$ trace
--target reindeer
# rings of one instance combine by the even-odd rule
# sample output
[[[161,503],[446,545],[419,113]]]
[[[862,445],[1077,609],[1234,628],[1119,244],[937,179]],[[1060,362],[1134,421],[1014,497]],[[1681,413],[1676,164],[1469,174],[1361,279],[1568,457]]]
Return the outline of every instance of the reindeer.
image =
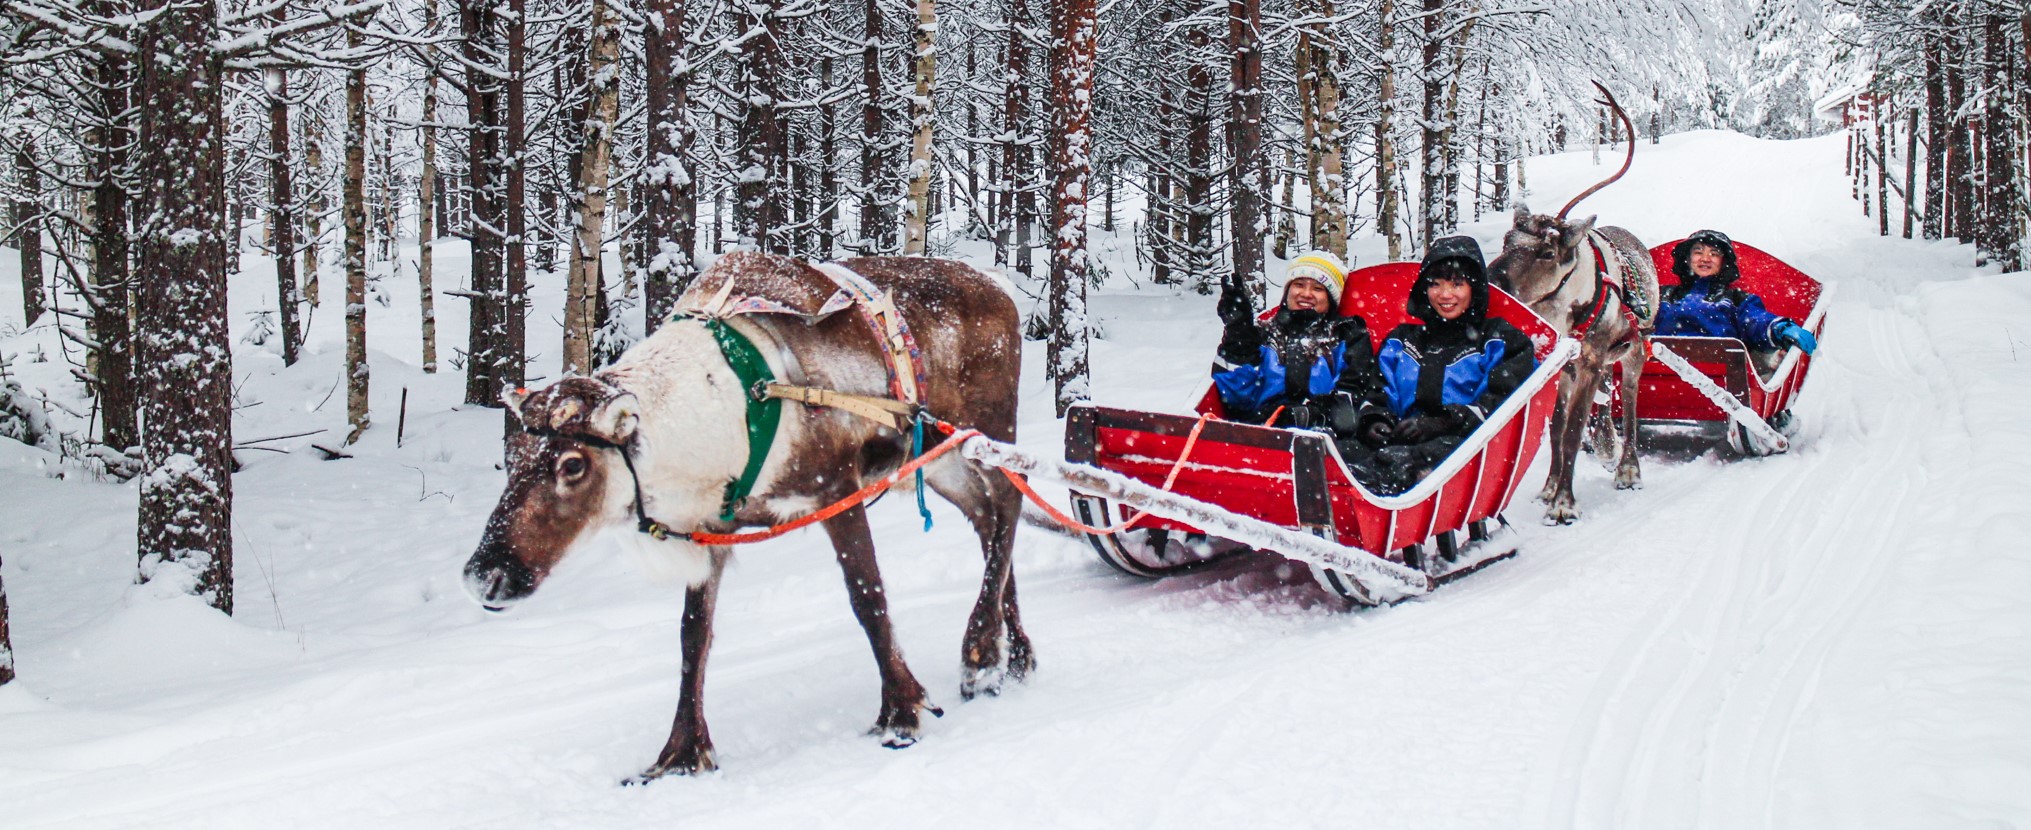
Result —
[[[704,673],[719,585],[732,548],[695,544],[686,534],[771,525],[838,501],[899,468],[911,456],[911,435],[840,408],[781,402],[780,424],[747,498],[727,505],[728,482],[740,476],[749,462],[748,390],[706,321],[676,317],[624,354],[613,366],[588,377],[569,377],[541,390],[504,395],[523,427],[508,438],[508,483],[464,572],[467,590],[489,610],[502,610],[533,592],[567,552],[598,529],[631,524],[656,533],[626,533],[647,561],[689,582],[681,627],[683,665],[678,707],[671,733],[656,762],[629,783],[717,768],[703,710]],[[888,293],[916,339],[924,410],[1003,442],[1015,439],[1020,350],[1017,312],[1006,291],[980,272],[953,261],[884,257],[839,263]],[[730,288],[777,313],[739,314],[722,322],[754,345],[776,379],[876,399],[890,397],[892,373],[878,335],[854,312],[834,309],[835,282],[804,261],[758,253],[730,253],[720,258],[677,303],[681,310],[728,298]],[[1029,641],[1020,624],[1011,558],[1022,496],[1002,474],[949,453],[924,467],[924,483],[960,509],[975,530],[986,562],[982,586],[963,640],[962,698],[998,693],[1004,679],[1022,680],[1036,665]],[[882,686],[880,712],[872,732],[888,747],[907,747],[919,738],[921,713],[942,714],[910,671],[895,639],[864,508],[856,505],[822,522],[846,579],[851,605],[874,651]]]
[[[1612,418],[1602,417],[1596,425],[1596,449],[1606,455],[1609,448],[1620,445],[1615,480],[1617,489],[1638,489],[1642,484],[1635,437],[1638,387],[1647,352],[1643,341],[1652,327],[1658,303],[1657,277],[1647,249],[1634,234],[1620,227],[1596,227],[1596,217],[1569,223],[1567,215],[1580,201],[1619,179],[1629,168],[1635,149],[1633,125],[1610,92],[1595,83],[1631,138],[1627,157],[1619,171],[1574,197],[1554,216],[1533,214],[1519,204],[1500,254],[1488,266],[1492,282],[1527,304],[1557,330],[1580,341],[1583,350],[1564,370],[1550,427],[1553,444],[1551,471],[1539,499],[1547,503],[1546,524],[1567,524],[1580,517],[1572,491],[1575,464],[1595,398],[1612,366],[1619,375],[1622,412],[1619,437]]]

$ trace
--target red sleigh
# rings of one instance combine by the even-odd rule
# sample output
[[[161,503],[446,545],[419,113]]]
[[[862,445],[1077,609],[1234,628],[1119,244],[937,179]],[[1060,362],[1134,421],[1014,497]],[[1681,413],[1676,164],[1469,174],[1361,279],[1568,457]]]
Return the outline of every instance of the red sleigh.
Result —
[[[1200,416],[1136,411],[1084,405],[1072,409],[1067,420],[1066,461],[1100,468],[1160,488],[1216,509],[1320,537],[1336,545],[1268,550],[1307,564],[1321,585],[1362,605],[1391,601],[1427,590],[1515,552],[1489,533],[1489,525],[1509,504],[1538,449],[1555,402],[1558,372],[1578,350],[1523,304],[1492,288],[1488,313],[1514,324],[1535,342],[1540,366],[1455,452],[1414,488],[1393,497],[1372,493],[1354,480],[1327,434],[1218,420],[1223,408],[1209,382],[1195,407]],[[1088,536],[1101,559],[1125,573],[1152,578],[1184,571],[1249,547],[1179,520],[1144,514],[1122,529]],[[1350,273],[1341,311],[1363,317],[1377,343],[1397,324],[1412,321],[1403,308],[1419,266],[1395,262]],[[1073,493],[1074,516],[1088,525],[1108,525],[1140,514],[1103,496]]]
[[[1787,450],[1793,426],[1789,408],[1808,374],[1813,358],[1795,347],[1785,349],[1771,373],[1759,373],[1747,345],[1737,338],[1659,336],[1650,339],[1654,356],[1645,364],[1638,397],[1638,419],[1653,422],[1726,423],[1726,441],[1736,452],[1746,455],[1765,455]],[[1768,311],[1798,321],[1818,338],[1824,332],[1830,291],[1827,286],[1760,249],[1740,242],[1734,242],[1740,276],[1734,285],[1762,297]],[[1675,285],[1678,281],[1671,271],[1675,240],[1650,249],[1662,286]]]

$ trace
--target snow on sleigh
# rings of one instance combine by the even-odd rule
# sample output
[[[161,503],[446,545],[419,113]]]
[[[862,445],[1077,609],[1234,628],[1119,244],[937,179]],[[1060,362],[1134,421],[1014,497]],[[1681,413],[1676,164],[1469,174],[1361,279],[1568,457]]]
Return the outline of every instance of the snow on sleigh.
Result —
[[[1071,506],[1078,521],[1089,526],[1110,525],[1087,536],[1102,560],[1125,573],[1153,578],[1185,571],[1252,547],[1305,563],[1321,586],[1362,606],[1413,597],[1514,553],[1514,543],[1488,531],[1515,495],[1520,480],[1537,452],[1555,402],[1558,371],[1579,349],[1518,301],[1491,288],[1489,314],[1509,320],[1533,340],[1541,365],[1445,462],[1409,491],[1395,496],[1376,495],[1354,480],[1327,434],[1218,420],[1223,406],[1209,382],[1197,405],[1198,417],[1080,405],[1069,411],[1065,461],[1119,474],[1144,492],[1183,497],[1198,507],[1198,517],[1148,514],[1075,483]],[[1350,273],[1342,313],[1362,315],[1376,341],[1408,318],[1404,301],[1419,269],[1416,263],[1392,263]],[[1254,529],[1253,539],[1233,535],[1239,524]]]
[[[1786,349],[1767,373],[1759,369],[1749,347],[1738,338],[1658,336],[1650,338],[1652,356],[1644,368],[1638,395],[1638,421],[1654,423],[1723,424],[1726,444],[1738,454],[1762,456],[1786,451],[1795,426],[1788,409],[1806,378],[1813,358],[1794,346]],[[1796,320],[1817,338],[1823,334],[1831,288],[1761,250],[1738,241],[1733,243],[1740,275],[1734,285],[1761,296],[1770,312]],[[1683,240],[1674,240],[1650,249],[1662,286],[1674,285],[1672,249]]]

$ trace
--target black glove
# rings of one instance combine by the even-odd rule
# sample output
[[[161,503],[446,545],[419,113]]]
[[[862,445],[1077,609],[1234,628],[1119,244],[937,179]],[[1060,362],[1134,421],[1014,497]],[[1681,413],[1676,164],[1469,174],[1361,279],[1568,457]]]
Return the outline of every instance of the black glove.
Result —
[[[1288,427],[1299,429],[1310,429],[1316,426],[1322,426],[1316,413],[1312,407],[1306,404],[1293,404],[1286,407],[1284,419]]]
[[[1395,427],[1392,439],[1394,443],[1402,445],[1417,444],[1453,432],[1455,428],[1451,418],[1443,414],[1422,414],[1401,420]]]
[[[1358,439],[1370,447],[1381,447],[1389,443],[1396,431],[1396,424],[1389,418],[1378,418],[1370,421],[1359,431]]]
[[[1243,322],[1253,322],[1255,314],[1252,298],[1244,287],[1232,281],[1223,284],[1221,293],[1216,308],[1217,315],[1224,324],[1231,326]]]

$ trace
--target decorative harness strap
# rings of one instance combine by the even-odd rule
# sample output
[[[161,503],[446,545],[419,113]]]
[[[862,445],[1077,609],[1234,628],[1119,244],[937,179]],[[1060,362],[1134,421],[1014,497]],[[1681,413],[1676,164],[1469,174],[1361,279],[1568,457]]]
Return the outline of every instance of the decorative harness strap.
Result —
[[[733,329],[725,320],[688,313],[684,318],[697,320],[706,326],[746,393],[746,433],[748,441],[748,461],[739,477],[729,482],[723,494],[720,521],[732,521],[736,510],[752,492],[774,441],[781,418],[782,402],[764,393],[776,379],[762,354],[749,339]],[[636,506],[641,510],[639,493]]]
[[[916,405],[923,404],[926,380],[920,351],[904,317],[896,307],[890,294],[842,264],[828,262],[816,264],[816,268],[830,279],[849,297],[880,345],[892,397],[898,401]],[[827,302],[828,309],[835,304]]]
[[[1610,258],[1603,250],[1604,245],[1613,250],[1612,243],[1608,243],[1598,232],[1589,232],[1585,241],[1585,248],[1594,260],[1596,288],[1589,313],[1570,332],[1576,338],[1583,338],[1599,320],[1611,294],[1619,301],[1619,310],[1630,325],[1631,339],[1640,344],[1648,351],[1648,341],[1643,336],[1643,319],[1629,301],[1629,293],[1625,286],[1625,270],[1619,257]],[[1580,268],[1576,262],[1575,271]]]

